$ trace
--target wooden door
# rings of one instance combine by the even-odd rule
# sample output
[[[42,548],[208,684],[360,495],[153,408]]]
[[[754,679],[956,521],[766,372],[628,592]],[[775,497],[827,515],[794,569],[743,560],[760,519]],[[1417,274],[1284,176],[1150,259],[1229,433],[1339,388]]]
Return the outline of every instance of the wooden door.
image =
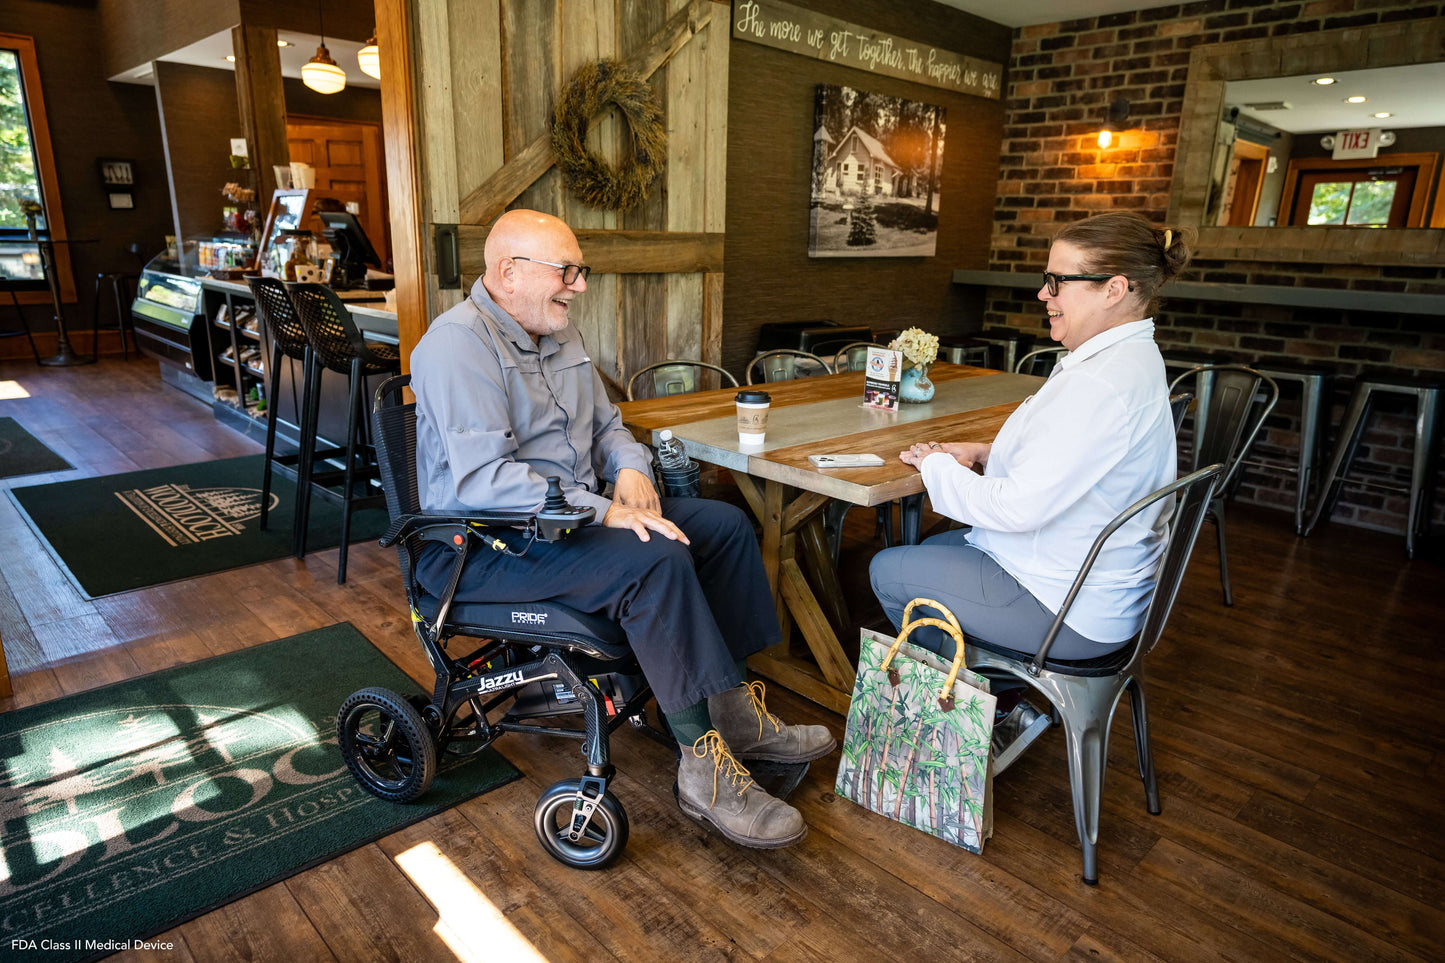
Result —
[[[384,266],[390,254],[385,171],[380,126],[376,124],[290,117],[286,126],[290,161],[307,163],[316,169],[316,190],[318,195],[334,197],[344,202],[356,202],[360,208],[358,218]]]
[[[1230,185],[1226,190],[1226,205],[1222,223],[1233,226],[1253,226],[1256,218],[1269,152],[1267,147],[1247,141],[1237,140],[1234,146],[1234,156],[1231,164]]]
[[[526,207],[554,214],[573,226],[593,274],[571,314],[601,372],[620,383],[646,363],[672,357],[720,359],[722,259],[725,189],[729,6],[713,0],[477,0],[465,3],[430,1],[409,4],[380,0],[377,29],[386,36],[409,32],[416,80],[409,105],[383,84],[383,109],[399,117],[411,110],[409,141],[388,140],[389,157],[414,155],[410,187],[397,181],[398,207],[414,203],[419,248],[410,256],[428,320],[460,300],[484,269],[483,242],[492,222],[508,208]],[[550,143],[553,110],[566,83],[586,63],[617,58],[649,84],[664,113],[669,137],[667,164],[643,205],[626,212],[589,208],[570,191],[555,166]],[[630,144],[625,123],[613,108],[592,117],[588,144],[615,167]],[[398,301],[407,313],[422,300],[410,294],[411,276],[398,264]],[[409,347],[412,318],[399,316],[404,352]],[[461,282],[439,283],[453,268]]]

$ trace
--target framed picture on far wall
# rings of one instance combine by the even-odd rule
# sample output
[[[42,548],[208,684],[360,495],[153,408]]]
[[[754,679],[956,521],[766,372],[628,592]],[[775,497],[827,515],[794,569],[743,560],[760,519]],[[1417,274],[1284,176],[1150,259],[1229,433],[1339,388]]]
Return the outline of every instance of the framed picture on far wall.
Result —
[[[819,85],[816,89],[810,207],[809,257],[914,257],[935,255],[945,128],[944,107],[833,85]]]
[[[110,158],[98,158],[97,162],[102,184],[107,187],[131,187],[134,183],[133,166],[130,160]]]
[[[132,193],[126,192],[112,192],[108,194],[109,206],[112,209],[132,209],[134,205]]]

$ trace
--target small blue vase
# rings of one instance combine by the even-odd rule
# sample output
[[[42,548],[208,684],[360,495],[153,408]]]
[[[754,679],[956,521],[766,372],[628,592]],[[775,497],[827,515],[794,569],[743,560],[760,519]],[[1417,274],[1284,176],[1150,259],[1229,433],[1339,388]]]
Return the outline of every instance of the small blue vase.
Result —
[[[935,387],[933,383],[928,377],[928,366],[907,368],[902,372],[899,389],[900,401],[906,403],[920,404],[929,402],[934,397]]]

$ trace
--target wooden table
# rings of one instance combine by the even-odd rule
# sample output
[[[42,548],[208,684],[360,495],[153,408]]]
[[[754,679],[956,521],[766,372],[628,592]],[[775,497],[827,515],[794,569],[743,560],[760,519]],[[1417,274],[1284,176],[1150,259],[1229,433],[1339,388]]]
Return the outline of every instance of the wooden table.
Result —
[[[875,506],[924,491],[920,473],[895,457],[911,442],[923,439],[991,441],[1010,413],[1043,382],[1040,378],[949,364],[936,364],[930,374],[937,387],[934,399],[926,405],[903,405],[897,413],[862,407],[863,374],[859,372],[761,385],[772,397],[766,445],[743,448],[738,443],[733,388],[620,404],[624,423],[639,441],[651,444],[662,429],[670,429],[694,459],[729,469],[763,529],[762,552],[785,641],[749,659],[753,670],[835,711],[846,714],[856,671],[833,627],[850,625],[823,533],[820,513],[832,498],[863,506]],[[817,470],[808,461],[809,454],[874,453],[886,459],[880,468]],[[788,640],[793,623],[801,630],[814,660],[790,655]],[[798,562],[804,555],[821,586],[815,594]]]

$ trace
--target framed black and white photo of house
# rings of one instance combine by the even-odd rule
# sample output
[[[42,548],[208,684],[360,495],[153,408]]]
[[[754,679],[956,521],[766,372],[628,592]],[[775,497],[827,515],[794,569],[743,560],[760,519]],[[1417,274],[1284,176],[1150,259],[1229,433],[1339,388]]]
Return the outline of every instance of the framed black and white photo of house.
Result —
[[[935,255],[946,113],[940,106],[833,85],[819,85],[816,89],[811,185],[809,257],[914,257]]]
[[[97,162],[102,184],[106,187],[119,187],[130,188],[134,183],[132,161],[113,158],[98,158]]]

